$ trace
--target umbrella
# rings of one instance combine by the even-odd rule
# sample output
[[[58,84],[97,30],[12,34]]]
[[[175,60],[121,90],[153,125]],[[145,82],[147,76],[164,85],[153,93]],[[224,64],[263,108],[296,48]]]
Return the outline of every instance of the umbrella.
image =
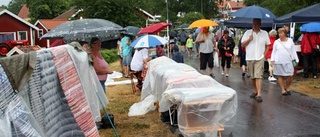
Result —
[[[280,23],[297,22],[313,22],[320,21],[320,3],[314,5],[298,10],[293,12],[282,16],[275,19],[275,22]]]
[[[159,22],[161,23],[157,23],[153,24],[141,29],[138,33],[139,34],[154,34],[159,32],[168,26],[169,26],[169,24],[165,22]]]
[[[134,26],[129,26],[125,27],[123,32],[120,32],[127,35],[136,36],[141,29],[141,28]]]
[[[300,31],[305,32],[320,32],[320,22],[312,22],[310,23],[304,24],[300,27]]]
[[[277,17],[270,11],[268,9],[257,6],[250,6],[242,8],[231,14],[232,16],[246,18],[261,18],[259,19],[266,18],[271,18],[273,19]]]
[[[175,28],[175,30],[186,29],[190,29],[187,27],[191,24],[184,23],[186,24],[183,24]]]
[[[155,35],[145,35],[143,36],[142,36],[133,41],[130,45],[131,46],[135,48],[149,48],[156,47],[158,45],[163,45],[167,43],[168,41],[165,39],[159,36]]]
[[[57,26],[41,37],[41,39],[49,39],[62,38],[67,42],[71,42],[72,40],[76,40],[89,41],[93,37],[98,37],[103,41],[109,40],[116,39],[119,37],[120,31],[124,29],[119,25],[107,20],[101,19],[80,19],[78,20],[68,21]]]
[[[199,19],[201,20],[197,20],[192,23],[188,28],[205,27],[214,26],[219,26],[217,23],[211,20],[205,19]]]
[[[229,20],[224,21],[224,23],[223,24],[228,27],[245,28],[251,28],[252,26],[252,19],[246,18],[237,17]],[[262,18],[261,21],[261,28],[272,28],[273,24],[273,22],[274,22],[272,18]],[[279,26],[280,26],[280,25],[276,25]],[[282,25],[284,24],[280,24]]]

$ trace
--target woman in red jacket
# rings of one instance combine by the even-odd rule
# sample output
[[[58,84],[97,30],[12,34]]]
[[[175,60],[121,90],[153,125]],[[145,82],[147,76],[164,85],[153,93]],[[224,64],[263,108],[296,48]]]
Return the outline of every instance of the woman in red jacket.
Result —
[[[304,33],[302,38],[301,45],[301,53],[303,57],[304,76],[304,78],[308,78],[309,77],[308,70],[309,62],[311,59],[312,69],[313,78],[317,79],[317,62],[316,60],[317,56],[312,56],[312,49],[318,49],[319,51],[319,47],[318,46],[316,46],[320,44],[320,39],[318,34],[316,33]]]
[[[269,50],[267,52],[266,56],[265,56],[268,62],[269,66],[269,75],[268,80],[270,81],[274,81],[278,80],[274,78],[273,73],[273,68],[270,64],[271,53],[272,53],[274,43],[275,39],[276,41],[277,31],[273,29],[269,32],[269,37],[271,44],[269,46]]]

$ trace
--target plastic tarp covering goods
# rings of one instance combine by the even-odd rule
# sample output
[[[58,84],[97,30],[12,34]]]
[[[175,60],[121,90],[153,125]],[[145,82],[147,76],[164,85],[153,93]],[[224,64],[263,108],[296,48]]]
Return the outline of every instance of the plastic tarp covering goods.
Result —
[[[235,118],[237,107],[237,98],[235,90],[222,85],[217,87],[207,88],[177,88],[165,91],[164,100],[172,103],[173,104],[178,104],[178,112],[177,110],[178,118],[178,124],[180,132],[185,136],[196,136],[200,135],[208,137],[216,136],[218,129],[221,125],[225,128],[233,128],[235,124]]]

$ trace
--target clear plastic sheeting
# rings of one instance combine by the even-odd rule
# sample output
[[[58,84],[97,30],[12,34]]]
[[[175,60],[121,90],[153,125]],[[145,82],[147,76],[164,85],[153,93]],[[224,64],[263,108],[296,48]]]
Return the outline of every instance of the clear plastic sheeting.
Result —
[[[180,88],[204,88],[215,87],[219,87],[223,86],[211,77],[206,75],[202,75],[200,76],[195,78],[189,79],[190,78],[182,80],[169,83],[168,84],[166,89],[164,90],[166,91],[171,89]],[[165,91],[162,95],[162,97],[159,103],[159,111],[162,112],[168,111],[169,107],[175,104],[171,103],[173,102],[165,101],[169,97],[171,96],[166,92]],[[178,96],[177,98],[179,98]]]
[[[188,79],[194,79],[202,75],[197,70],[190,66],[182,63],[175,63],[170,62],[172,61],[171,59],[167,60],[167,58],[162,58],[156,61],[157,62],[162,62],[162,65],[158,65],[158,66],[153,65],[153,61],[150,61],[150,65],[148,65],[148,70],[144,84],[142,90],[142,94],[140,95],[148,95],[148,93],[154,95],[157,101],[161,102],[160,101],[162,97],[162,93],[166,90],[169,84],[172,83],[182,81]],[[142,100],[145,97],[141,96]],[[163,61],[158,61],[161,60]]]
[[[141,100],[142,100],[150,94],[151,94],[151,91],[153,91],[155,86],[156,86],[155,76],[152,73],[154,70],[164,65],[174,64],[178,64],[170,58],[163,56],[154,59],[148,62],[148,70],[145,78],[143,84],[141,95]]]
[[[156,108],[153,103],[155,102],[155,99],[153,95],[150,95],[146,97],[143,101],[136,103],[135,103],[130,107],[129,111],[128,116],[132,116],[145,115],[147,112],[154,111]]]
[[[218,85],[210,88],[178,88],[172,89],[165,91],[164,95],[163,100],[168,102],[168,104],[178,104],[177,116],[178,114],[178,124],[180,132],[185,136],[201,136],[210,137],[217,136],[217,133],[221,127],[231,129],[233,129],[235,122],[235,118],[237,107],[237,98],[235,90],[229,88],[222,85]]]

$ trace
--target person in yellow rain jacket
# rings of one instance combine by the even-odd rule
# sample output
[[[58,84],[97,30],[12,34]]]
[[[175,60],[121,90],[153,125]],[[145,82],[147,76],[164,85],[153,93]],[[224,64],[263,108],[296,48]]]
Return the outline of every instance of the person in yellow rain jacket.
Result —
[[[194,43],[192,36],[193,35],[189,35],[189,39],[188,37],[186,44],[186,48],[188,49],[188,57],[191,57],[192,53],[192,50]]]

